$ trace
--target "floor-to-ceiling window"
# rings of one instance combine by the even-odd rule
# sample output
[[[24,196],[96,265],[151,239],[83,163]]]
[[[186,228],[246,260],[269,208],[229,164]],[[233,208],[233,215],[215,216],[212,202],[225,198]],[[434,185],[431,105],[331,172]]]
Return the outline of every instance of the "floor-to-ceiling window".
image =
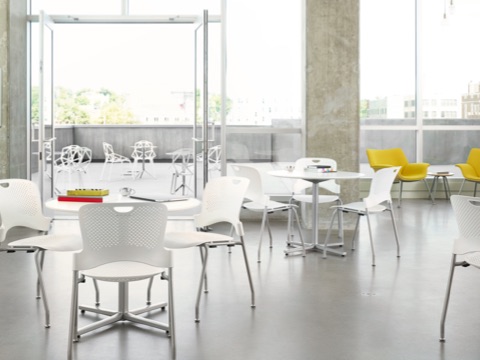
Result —
[[[227,1],[227,89],[228,99],[231,103],[227,116],[227,146],[235,156],[235,161],[294,161],[303,155],[302,86],[303,58],[302,11],[302,1],[294,0],[265,0],[261,1]]]
[[[476,146],[480,128],[480,99],[480,70],[479,66],[480,52],[474,44],[479,25],[480,3],[474,0],[361,0],[361,140],[360,163],[368,163],[365,153],[366,148],[402,147],[411,161],[424,161],[434,165],[446,166],[465,161],[470,148]]]
[[[227,145],[225,152],[231,161],[286,161],[301,156],[302,148],[302,53],[301,16],[302,2],[291,0],[279,3],[274,1],[220,1],[195,1],[111,0],[105,1],[31,0],[31,14],[36,15],[43,10],[57,19],[66,14],[70,17],[55,25],[55,120],[58,125],[71,125],[88,124],[109,125],[147,124],[159,126],[191,126],[193,120],[194,100],[198,93],[193,87],[194,41],[192,24],[151,24],[151,17],[168,15],[174,23],[183,16],[200,16],[203,9],[208,9],[209,15],[220,17],[223,8],[227,25],[226,41],[227,45],[226,118]],[[213,136],[213,143],[220,143],[221,108],[221,85],[220,78],[222,41],[220,23],[216,21],[209,25],[209,122],[217,129]],[[125,18],[114,24],[110,16],[137,17],[134,25],[125,23]],[[98,17],[89,23],[81,18],[91,15]],[[178,147],[191,145],[190,135]],[[32,100],[35,108],[35,81],[32,85]],[[33,24],[32,40],[38,37]],[[97,23],[103,15],[107,23]],[[36,50],[32,47],[33,65]],[[277,15],[270,16],[273,6]],[[35,65],[31,72],[35,80]],[[80,19],[76,25],[74,20],[77,15]],[[145,24],[141,24],[141,18],[145,18]]]

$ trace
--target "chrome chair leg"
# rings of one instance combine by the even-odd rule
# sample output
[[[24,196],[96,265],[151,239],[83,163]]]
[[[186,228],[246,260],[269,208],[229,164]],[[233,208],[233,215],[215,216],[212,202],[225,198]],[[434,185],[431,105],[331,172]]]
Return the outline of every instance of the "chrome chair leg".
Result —
[[[440,328],[440,337],[439,341],[441,342],[445,342],[446,341],[445,336],[445,325],[447,312],[449,303],[452,284],[455,267],[457,266],[456,260],[456,256],[454,253],[452,256],[450,271],[446,292],[442,314]]]
[[[42,269],[44,254],[44,250],[37,249],[35,255],[35,262],[37,270],[38,280],[38,284],[45,311],[45,327],[48,328],[50,327],[50,315],[48,303],[46,294],[43,280]]]

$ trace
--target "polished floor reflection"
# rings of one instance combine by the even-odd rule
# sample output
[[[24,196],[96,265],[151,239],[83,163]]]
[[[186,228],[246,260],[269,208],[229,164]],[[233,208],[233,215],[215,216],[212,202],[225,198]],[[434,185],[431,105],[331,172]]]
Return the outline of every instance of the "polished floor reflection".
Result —
[[[452,244],[457,230],[449,202],[441,199],[433,206],[430,201],[404,199],[402,209],[396,209],[401,245],[401,257],[397,259],[394,240],[388,214],[377,216],[372,219],[376,250],[376,267],[372,268],[366,223],[361,226],[360,240],[355,251],[349,249],[350,239],[347,239],[347,257],[330,256],[324,260],[320,253],[308,253],[306,257],[284,255],[285,221],[272,222],[275,240],[273,249],[264,248],[261,263],[255,262],[259,227],[258,221],[245,221],[247,248],[253,273],[257,302],[255,310],[250,307],[250,294],[239,247],[233,249],[231,254],[224,248],[212,249],[209,260],[209,293],[202,298],[200,323],[194,323],[194,305],[199,272],[201,265],[196,248],[175,252],[175,288],[177,339],[177,360],[306,359],[359,360],[442,359],[478,359],[480,352],[478,339],[480,291],[476,285],[480,278],[480,272],[473,268],[459,268],[456,273],[446,327],[447,343],[438,342],[440,318],[448,273]],[[52,317],[50,330],[43,327],[44,314],[41,302],[35,299],[35,272],[32,254],[16,253],[12,254],[0,253],[0,277],[2,292],[0,299],[0,359],[30,360],[34,359],[57,360],[66,359],[68,317],[71,285],[70,255],[47,253],[45,273]],[[75,359],[172,359],[169,341],[162,332],[126,323],[85,335],[75,347]],[[145,283],[132,284],[131,306],[143,306],[145,299]],[[116,288],[102,283],[102,305],[116,307]],[[81,303],[92,304],[94,299],[91,282],[81,285]],[[74,219],[57,219],[53,231],[60,231],[78,225]],[[171,228],[192,226],[189,222],[175,221],[170,224]],[[157,287],[153,295],[160,300],[164,295]],[[166,317],[161,311],[150,314],[156,318]],[[84,314],[84,321],[97,316]],[[229,231],[226,226],[214,229]]]

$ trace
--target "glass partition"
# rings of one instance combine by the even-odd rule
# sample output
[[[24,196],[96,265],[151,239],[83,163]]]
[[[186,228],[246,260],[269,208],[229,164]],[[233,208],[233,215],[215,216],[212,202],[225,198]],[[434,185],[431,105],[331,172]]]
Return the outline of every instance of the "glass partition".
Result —
[[[270,0],[253,3],[249,1],[235,2],[227,2],[227,119],[227,161],[244,162],[264,162],[293,161],[302,156],[303,148],[302,113],[303,109],[302,74],[303,68],[302,3],[296,0],[277,1]],[[275,9],[275,16],[272,16],[272,9]]]
[[[434,166],[438,165],[455,172],[453,164],[465,161],[470,148],[478,146],[476,136],[480,130],[480,82],[478,72],[480,52],[475,44],[480,12],[480,3],[474,0],[452,1],[422,0],[362,0],[361,5],[361,107],[360,111],[362,131],[360,161],[366,162],[365,149],[371,147],[384,147],[401,146],[409,155],[409,160],[427,162]],[[404,141],[405,136],[410,140]]]

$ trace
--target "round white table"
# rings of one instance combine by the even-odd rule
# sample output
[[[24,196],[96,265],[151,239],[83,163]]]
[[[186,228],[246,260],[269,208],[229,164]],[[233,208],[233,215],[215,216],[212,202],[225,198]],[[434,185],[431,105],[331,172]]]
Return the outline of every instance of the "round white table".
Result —
[[[58,201],[56,198],[46,201],[45,206],[47,208],[56,211],[71,213],[78,213],[80,207],[86,204],[90,204],[93,202],[84,202],[62,201]],[[161,202],[167,207],[169,214],[174,214],[175,212],[179,212],[193,209],[200,206],[201,201],[195,198],[186,198],[186,200],[178,201],[165,201]],[[104,202],[111,203],[138,202],[144,201],[137,199],[133,199],[127,196],[115,195],[111,195],[104,198]]]
[[[313,183],[312,190],[312,232],[313,240],[311,244],[306,245],[306,251],[311,250],[315,251],[319,250],[323,251],[324,247],[323,244],[318,244],[318,188],[317,184],[324,181],[333,180],[357,179],[365,175],[357,172],[335,171],[337,172],[322,172],[296,169],[292,171],[284,170],[279,170],[269,171],[268,174],[273,176],[294,179],[302,179]],[[331,252],[339,254],[344,256],[346,253],[339,253],[339,252],[327,247],[325,250]]]

